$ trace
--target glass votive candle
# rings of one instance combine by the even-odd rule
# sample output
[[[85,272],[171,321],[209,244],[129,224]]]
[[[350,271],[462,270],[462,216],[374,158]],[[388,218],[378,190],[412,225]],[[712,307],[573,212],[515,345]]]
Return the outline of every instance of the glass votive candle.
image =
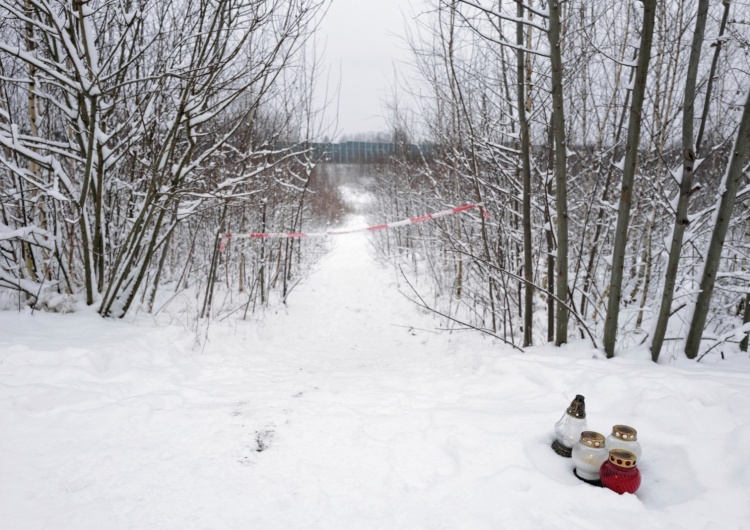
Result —
[[[600,469],[603,463],[608,459],[609,453],[605,445],[605,438],[602,434],[592,431],[582,431],[580,438],[572,450],[572,456],[575,467],[575,473],[578,478],[586,482],[599,484],[600,476]]]
[[[577,442],[582,431],[586,430],[586,422],[585,401],[583,395],[577,395],[566,411],[555,425],[555,439],[552,446],[556,453],[564,457],[570,458],[572,454],[572,448]]]
[[[616,449],[623,449],[634,454],[637,460],[640,460],[642,452],[642,448],[638,441],[636,428],[625,425],[613,425],[612,432],[606,439],[606,445],[609,450]]]
[[[602,464],[600,471],[601,482],[603,486],[620,494],[627,493],[635,493],[639,488],[641,481],[641,477],[640,472],[636,466],[636,456],[631,452],[620,449],[614,449],[609,451],[609,459]]]

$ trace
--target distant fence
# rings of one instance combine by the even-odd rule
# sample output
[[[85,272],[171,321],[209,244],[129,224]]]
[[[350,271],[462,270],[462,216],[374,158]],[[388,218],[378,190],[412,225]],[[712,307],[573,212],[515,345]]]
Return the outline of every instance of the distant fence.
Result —
[[[323,163],[339,164],[356,163],[365,164],[384,163],[395,157],[413,159],[429,159],[433,157],[434,146],[430,144],[399,144],[393,143],[348,141],[337,143],[312,143],[290,144],[277,144],[277,148],[290,148],[298,153],[309,152],[311,157]]]

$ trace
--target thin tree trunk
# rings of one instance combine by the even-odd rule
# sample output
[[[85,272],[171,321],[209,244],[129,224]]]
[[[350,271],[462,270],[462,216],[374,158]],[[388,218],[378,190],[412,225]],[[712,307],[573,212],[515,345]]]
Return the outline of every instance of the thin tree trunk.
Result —
[[[84,260],[84,271],[87,305],[93,305],[95,288],[95,259],[93,254],[91,229],[87,209],[87,199],[91,185],[93,168],[93,154],[95,146],[96,128],[96,119],[98,112],[97,96],[91,96],[90,101],[90,111],[88,115],[88,142],[86,150],[86,158],[83,179],[79,201],[80,228],[81,232],[82,252]]]
[[[744,304],[743,325],[750,323],[750,293],[748,293],[745,298]],[[744,352],[748,352],[748,344],[749,340],[750,332],[746,332],[744,338],[740,344],[740,350]]]
[[[643,103],[645,92],[654,26],[656,0],[643,0],[643,24],[630,113],[622,182],[615,236],[607,315],[604,328],[604,348],[608,358],[613,357],[617,334],[625,254],[634,180],[640,137]]]
[[[699,0],[698,11],[688,67],[683,108],[683,127],[682,134],[683,162],[678,199],[661,302],[652,338],[650,349],[653,362],[657,362],[660,354],[670,316],[684,234],[689,223],[688,212],[689,197],[692,187],[694,164],[696,157],[693,139],[697,76],[709,5],[708,0]]]
[[[744,304],[743,325],[750,323],[750,292],[749,290],[744,299]],[[740,344],[741,351],[748,352],[748,344],[750,337],[750,331],[747,331],[743,339]],[[746,243],[750,244],[750,216],[747,217],[746,224],[745,239]],[[746,207],[750,207],[750,199],[746,203]],[[746,272],[750,268],[745,267]]]
[[[34,63],[29,60],[28,67],[29,76],[28,97],[29,121],[30,132],[33,137],[38,137],[38,116],[37,107],[38,107],[36,95],[37,87],[36,81],[37,75],[37,69]],[[30,21],[34,18],[31,3],[27,0],[25,4],[28,20],[26,23],[26,47],[29,54],[34,55],[36,48],[36,44],[34,32],[34,24]],[[37,189],[32,192],[32,200],[38,204],[38,209],[41,214],[41,219],[39,219],[39,224],[42,229],[48,229],[45,213],[45,198]],[[40,172],[40,168],[36,161],[29,159],[29,169],[36,179],[41,183]],[[29,267],[29,271],[34,278],[33,271],[37,267],[33,263],[33,269]],[[32,250],[29,245],[28,250],[29,256],[32,256]],[[27,268],[30,264],[27,260]]]
[[[174,230],[170,230],[162,247],[162,253],[157,268],[152,287],[150,291],[147,306],[147,312],[152,313],[154,303],[165,264],[171,240]],[[173,210],[171,224],[174,226],[177,222],[177,204]]]
[[[612,151],[612,157],[607,165],[605,182],[603,187],[601,204],[598,210],[595,223],[595,228],[588,254],[588,261],[586,266],[579,310],[582,318],[587,314],[587,298],[594,282],[594,270],[601,236],[604,231],[604,218],[609,208],[608,204],[610,188],[613,173],[614,161],[619,143],[630,98],[630,91],[627,91],[625,99],[616,128]],[[600,149],[603,141],[604,125],[600,129],[597,145]],[[620,69],[616,77],[616,87],[614,93],[616,95],[620,77]],[[607,116],[610,108],[614,108],[614,95],[607,108]],[[634,77],[634,71],[631,71],[630,82]]]
[[[716,219],[705,261],[700,283],[699,292],[695,305],[693,316],[685,346],[685,352],[690,359],[694,359],[698,354],[714,288],[726,234],[729,226],[736,197],[743,175],[743,167],[747,160],[750,147],[750,93],[747,93],[743,113],[729,165],[720,189],[724,190],[717,204]]]
[[[714,43],[714,53],[709,75],[701,118],[701,122],[696,142],[695,153],[701,153],[700,148],[702,144],[708,113],[710,106],[710,101],[712,93],[713,83],[720,53],[724,39],[723,39],[730,9],[730,0],[723,0],[724,10],[718,36]]]
[[[549,7],[549,26],[548,35],[550,43],[550,51],[552,86],[552,95],[553,113],[552,126],[555,143],[556,214],[557,218],[557,271],[556,288],[557,298],[562,302],[568,301],[568,218],[567,195],[567,148],[565,134],[565,127],[563,89],[562,83],[563,77],[560,35],[560,9],[561,5],[557,0],[553,0]],[[555,345],[559,346],[567,342],[569,313],[564,303],[558,303],[556,313],[557,320]]]
[[[523,238],[524,248],[523,272],[525,280],[523,326],[523,347],[531,346],[532,342],[533,320],[533,292],[532,243],[531,218],[531,184],[529,127],[526,115],[525,88],[525,61],[523,48],[524,44],[524,26],[522,21],[524,14],[523,4],[519,1],[517,5],[516,42],[518,46],[516,52],[517,64],[517,100],[521,147],[523,192],[522,209]]]
[[[554,142],[551,124],[548,130],[548,167],[544,189],[545,205],[545,234],[547,249],[547,255],[546,259],[547,269],[547,342],[554,342],[555,338],[555,301],[553,295],[555,292],[555,261],[554,254],[555,244],[549,205],[549,198],[551,194],[551,175],[554,165]]]
[[[201,311],[200,318],[209,317],[211,309],[214,287],[216,279],[216,272],[218,268],[218,264],[221,244],[221,237],[219,234],[226,232],[225,224],[228,207],[228,203],[226,201],[223,206],[222,213],[220,218],[219,233],[216,235],[207,283],[203,306]]]
[[[643,322],[644,312],[650,287],[652,276],[653,251],[652,250],[653,234],[656,218],[656,207],[652,207],[652,212],[648,223],[644,247],[642,253],[642,264],[639,273],[639,283],[643,281],[643,288],[639,310],[636,322],[636,329],[640,329]]]
[[[244,290],[245,268],[245,255],[243,252],[240,256],[239,273],[239,285],[238,292],[243,294]]]
[[[266,292],[265,294],[266,284],[265,278],[266,246],[265,239],[261,239],[261,244],[259,262],[260,264],[258,273],[261,304],[265,304],[266,298]],[[267,203],[264,199],[262,206],[262,219],[261,232],[266,233],[266,211]]]
[[[97,149],[96,154],[98,162],[97,164],[97,178],[96,185],[93,190],[95,213],[95,219],[93,249],[97,281],[96,288],[98,293],[103,292],[104,288],[105,260],[104,215],[104,171],[105,165],[103,147],[101,143],[97,141]],[[106,127],[103,123],[99,126],[103,134],[106,134]]]

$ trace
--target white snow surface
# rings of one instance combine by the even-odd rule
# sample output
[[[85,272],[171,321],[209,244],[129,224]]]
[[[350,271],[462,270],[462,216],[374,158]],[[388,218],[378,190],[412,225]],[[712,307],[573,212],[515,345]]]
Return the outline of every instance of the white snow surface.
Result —
[[[437,333],[438,322],[400,295],[393,271],[375,262],[366,233],[336,238],[315,272],[281,306],[257,320],[212,323],[206,345],[196,346],[194,334],[178,325],[164,325],[141,317],[127,321],[103,320],[89,309],[70,315],[0,312],[0,527],[4,529],[563,529],[586,526],[613,529],[750,528],[750,362],[740,357],[709,365],[681,360],[655,365],[643,353],[605,360],[582,341],[559,349],[544,345],[522,353],[467,332]],[[634,495],[622,495],[578,481],[571,462],[552,452],[553,426],[577,393],[586,396],[588,428],[607,435],[617,422],[636,427],[643,448],[641,489]]]

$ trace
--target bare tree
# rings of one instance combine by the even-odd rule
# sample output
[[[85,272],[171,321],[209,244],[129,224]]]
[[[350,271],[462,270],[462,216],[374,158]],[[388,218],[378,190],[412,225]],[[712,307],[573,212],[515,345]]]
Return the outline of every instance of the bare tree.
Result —
[[[101,315],[124,316],[148,278],[159,280],[174,230],[179,223],[222,202],[245,181],[252,180],[274,165],[253,154],[251,146],[236,145],[237,132],[253,118],[312,31],[313,23],[326,0],[218,0],[100,2],[95,9],[87,2],[58,3],[45,0],[27,0],[23,3],[0,0],[0,12],[13,23],[0,37],[0,64],[13,74],[5,78],[9,103],[13,102],[0,125],[1,160],[6,171],[39,197],[20,224],[24,235],[14,236],[27,260],[45,262],[46,270],[20,275],[3,272],[4,283],[25,291],[38,306],[60,289],[60,278],[74,297],[81,286],[88,304],[100,301]],[[205,178],[225,150],[234,150],[233,167],[220,179]],[[27,96],[28,106],[15,105],[22,93]]]
[[[700,275],[699,291],[694,306],[690,327],[685,344],[685,352],[689,359],[694,359],[698,355],[719,268],[721,256],[740,184],[750,148],[750,92],[747,92],[742,104],[743,112],[731,154],[729,164],[719,189],[719,196],[715,209],[713,228],[702,271]]]
[[[633,186],[639,147],[643,107],[654,26],[656,0],[643,0],[643,21],[641,31],[641,36],[628,125],[628,134],[624,161],[613,253],[608,305],[604,333],[604,347],[607,357],[613,357],[618,328],[618,321],[621,298],[626,245],[628,240],[628,229],[633,193]]]
[[[708,12],[708,0],[699,0],[696,21],[686,79],[683,106],[682,141],[683,155],[682,171],[678,173],[679,191],[665,277],[659,311],[651,341],[650,351],[654,362],[658,361],[672,308],[672,304],[684,234],[689,223],[688,212],[688,203],[693,183],[693,174],[696,157],[693,132],[694,126],[697,75]]]
[[[552,128],[555,147],[554,151],[557,229],[556,284],[557,299],[564,302],[568,300],[568,217],[567,180],[567,147],[565,127],[563,87],[563,71],[561,54],[561,17],[560,13],[561,5],[557,0],[551,0],[549,8],[549,24],[548,35],[550,46],[551,76],[552,82]],[[556,332],[555,343],[558,347],[568,341],[568,321],[569,317],[567,304],[558,303],[556,313]]]

